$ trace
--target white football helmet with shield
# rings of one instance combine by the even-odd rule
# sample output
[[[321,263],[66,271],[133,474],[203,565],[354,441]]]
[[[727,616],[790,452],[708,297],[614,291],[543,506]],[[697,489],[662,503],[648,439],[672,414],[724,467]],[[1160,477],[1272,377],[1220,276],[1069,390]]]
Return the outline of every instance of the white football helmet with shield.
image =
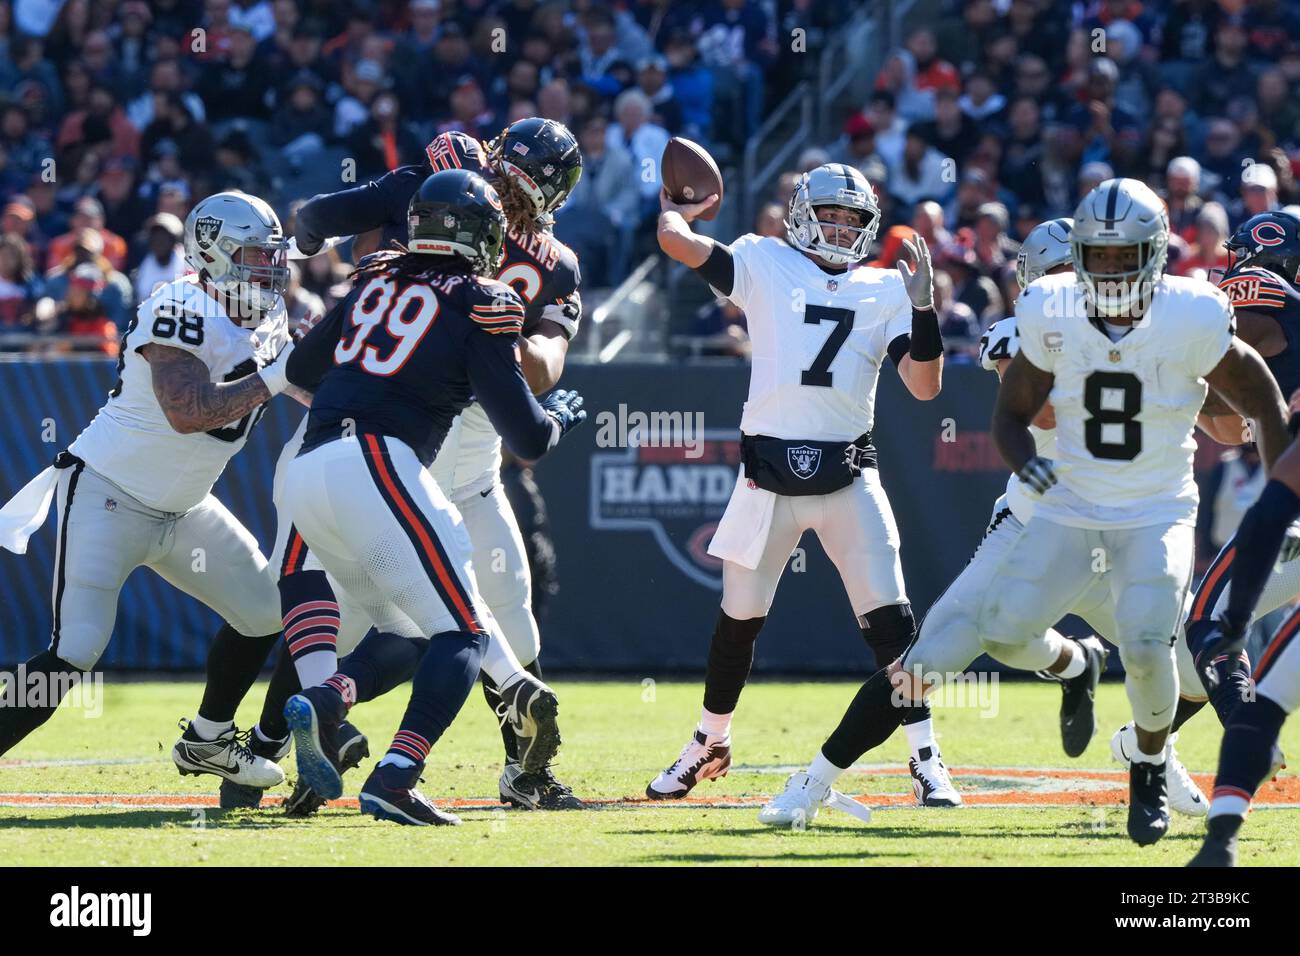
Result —
[[[263,315],[275,307],[287,288],[289,277],[287,260],[288,244],[279,219],[271,206],[258,197],[235,191],[214,194],[196,204],[187,217],[184,226],[185,261],[206,281],[227,296],[227,310],[240,313],[230,317],[246,327],[259,324]]]
[[[1070,242],[1075,269],[1098,315],[1111,317],[1132,316],[1139,303],[1149,300],[1155,283],[1163,272],[1167,257],[1170,230],[1165,204],[1155,192],[1138,180],[1117,178],[1104,181],[1085,196],[1076,209]],[[1136,267],[1106,272],[1088,268],[1088,249],[1101,246],[1137,248]]]
[[[1033,228],[1026,236],[1018,253],[1016,265],[1016,280],[1021,290],[1056,267],[1072,261],[1073,254],[1070,243],[1070,236],[1074,221],[1066,217],[1042,222]]]
[[[844,164],[830,163],[815,168],[799,177],[791,199],[785,225],[788,243],[798,250],[837,265],[854,264],[866,258],[880,225],[881,211],[874,192],[866,177],[857,168]],[[820,224],[815,209],[823,206],[833,206],[858,211],[860,218],[859,226]],[[828,232],[845,231],[854,238],[850,245],[841,245],[827,239]]]

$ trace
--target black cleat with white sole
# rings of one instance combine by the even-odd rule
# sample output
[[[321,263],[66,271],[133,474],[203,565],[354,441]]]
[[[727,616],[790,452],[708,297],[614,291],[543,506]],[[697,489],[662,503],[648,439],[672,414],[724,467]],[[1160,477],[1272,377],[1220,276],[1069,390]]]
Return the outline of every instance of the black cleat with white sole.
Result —
[[[1094,636],[1077,641],[1085,656],[1085,668],[1082,674],[1073,678],[1057,678],[1062,685],[1063,694],[1060,712],[1060,725],[1063,748],[1068,757],[1078,757],[1084,753],[1096,731],[1095,702],[1095,693],[1109,653],[1099,639]]]
[[[460,819],[453,814],[439,809],[415,787],[420,782],[424,764],[420,763],[405,769],[394,764],[377,765],[366,780],[359,796],[360,811],[379,819],[406,825],[424,826],[437,825],[460,825]]]
[[[499,781],[499,790],[501,802],[520,809],[533,810],[586,810],[586,805],[572,793],[572,789],[558,780],[549,767],[538,773],[527,773],[516,763],[512,762],[505,765]]]
[[[1167,795],[1165,765],[1135,760],[1130,764],[1130,794],[1127,827],[1130,838],[1141,847],[1156,843],[1167,833],[1170,825],[1170,813]]]
[[[358,767],[362,761],[370,756],[368,741],[362,732],[348,721],[344,720],[337,731],[338,749],[338,770],[341,777],[348,770]],[[284,801],[283,805],[286,815],[293,817],[307,817],[312,815],[328,803],[300,779],[296,783],[293,793]]]
[[[555,757],[562,742],[557,722],[558,698],[549,687],[525,671],[518,679],[499,690],[502,702],[503,713],[499,715],[510,725],[516,735],[519,764],[524,771],[534,773],[544,770]]]

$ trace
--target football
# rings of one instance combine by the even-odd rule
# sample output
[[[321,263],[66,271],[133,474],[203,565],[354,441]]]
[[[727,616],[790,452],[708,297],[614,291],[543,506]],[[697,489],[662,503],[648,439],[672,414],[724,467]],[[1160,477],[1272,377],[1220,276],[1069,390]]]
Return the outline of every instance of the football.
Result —
[[[698,218],[708,221],[715,218],[721,206],[724,190],[722,177],[716,162],[702,146],[690,140],[675,136],[667,143],[661,161],[662,181],[670,197],[674,202],[685,203],[701,201],[716,193],[720,199],[714,206]]]

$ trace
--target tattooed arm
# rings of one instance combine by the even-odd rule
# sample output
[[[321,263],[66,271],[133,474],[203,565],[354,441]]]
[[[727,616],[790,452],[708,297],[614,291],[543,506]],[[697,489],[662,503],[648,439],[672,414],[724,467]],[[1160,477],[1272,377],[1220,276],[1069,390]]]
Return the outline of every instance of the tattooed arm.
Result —
[[[271,398],[272,394],[261,376],[255,373],[230,383],[211,383],[209,368],[197,357],[183,349],[151,343],[140,348],[140,353],[150,364],[153,388],[159,403],[171,426],[178,432],[184,434],[203,432],[222,427],[238,420]]]

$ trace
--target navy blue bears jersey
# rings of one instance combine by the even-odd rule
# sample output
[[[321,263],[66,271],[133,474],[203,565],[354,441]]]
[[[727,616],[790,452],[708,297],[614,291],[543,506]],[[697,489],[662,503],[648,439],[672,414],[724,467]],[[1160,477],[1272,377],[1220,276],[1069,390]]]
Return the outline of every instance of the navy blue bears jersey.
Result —
[[[1219,283],[1219,288],[1225,292],[1236,310],[1251,310],[1272,318],[1280,325],[1288,346],[1276,355],[1263,358],[1266,364],[1274,376],[1283,395],[1288,397],[1300,387],[1300,292],[1283,278],[1263,268],[1246,266],[1229,272]]]
[[[314,392],[303,451],[347,435],[370,433],[398,438],[412,448],[426,466],[434,459],[456,415],[477,399],[509,447],[523,458],[537,458],[558,440],[560,430],[533,398],[519,366],[518,338],[524,322],[524,305],[515,292],[506,284],[465,274],[369,272],[358,275],[350,293],[298,343],[288,362],[287,376],[294,385]]]
[[[376,180],[354,188],[312,197],[296,214],[296,235],[299,247],[305,251],[316,250],[328,237],[358,234],[382,227],[384,248],[393,240],[405,243],[408,235],[407,212],[411,198],[433,169],[423,164],[398,167]],[[513,287],[526,304],[524,334],[532,334],[544,318],[555,322],[563,328],[565,336],[571,340],[576,334],[582,310],[579,288],[581,280],[577,256],[547,230],[530,235],[508,228],[503,259],[497,278]],[[428,147],[432,152],[443,136]]]

